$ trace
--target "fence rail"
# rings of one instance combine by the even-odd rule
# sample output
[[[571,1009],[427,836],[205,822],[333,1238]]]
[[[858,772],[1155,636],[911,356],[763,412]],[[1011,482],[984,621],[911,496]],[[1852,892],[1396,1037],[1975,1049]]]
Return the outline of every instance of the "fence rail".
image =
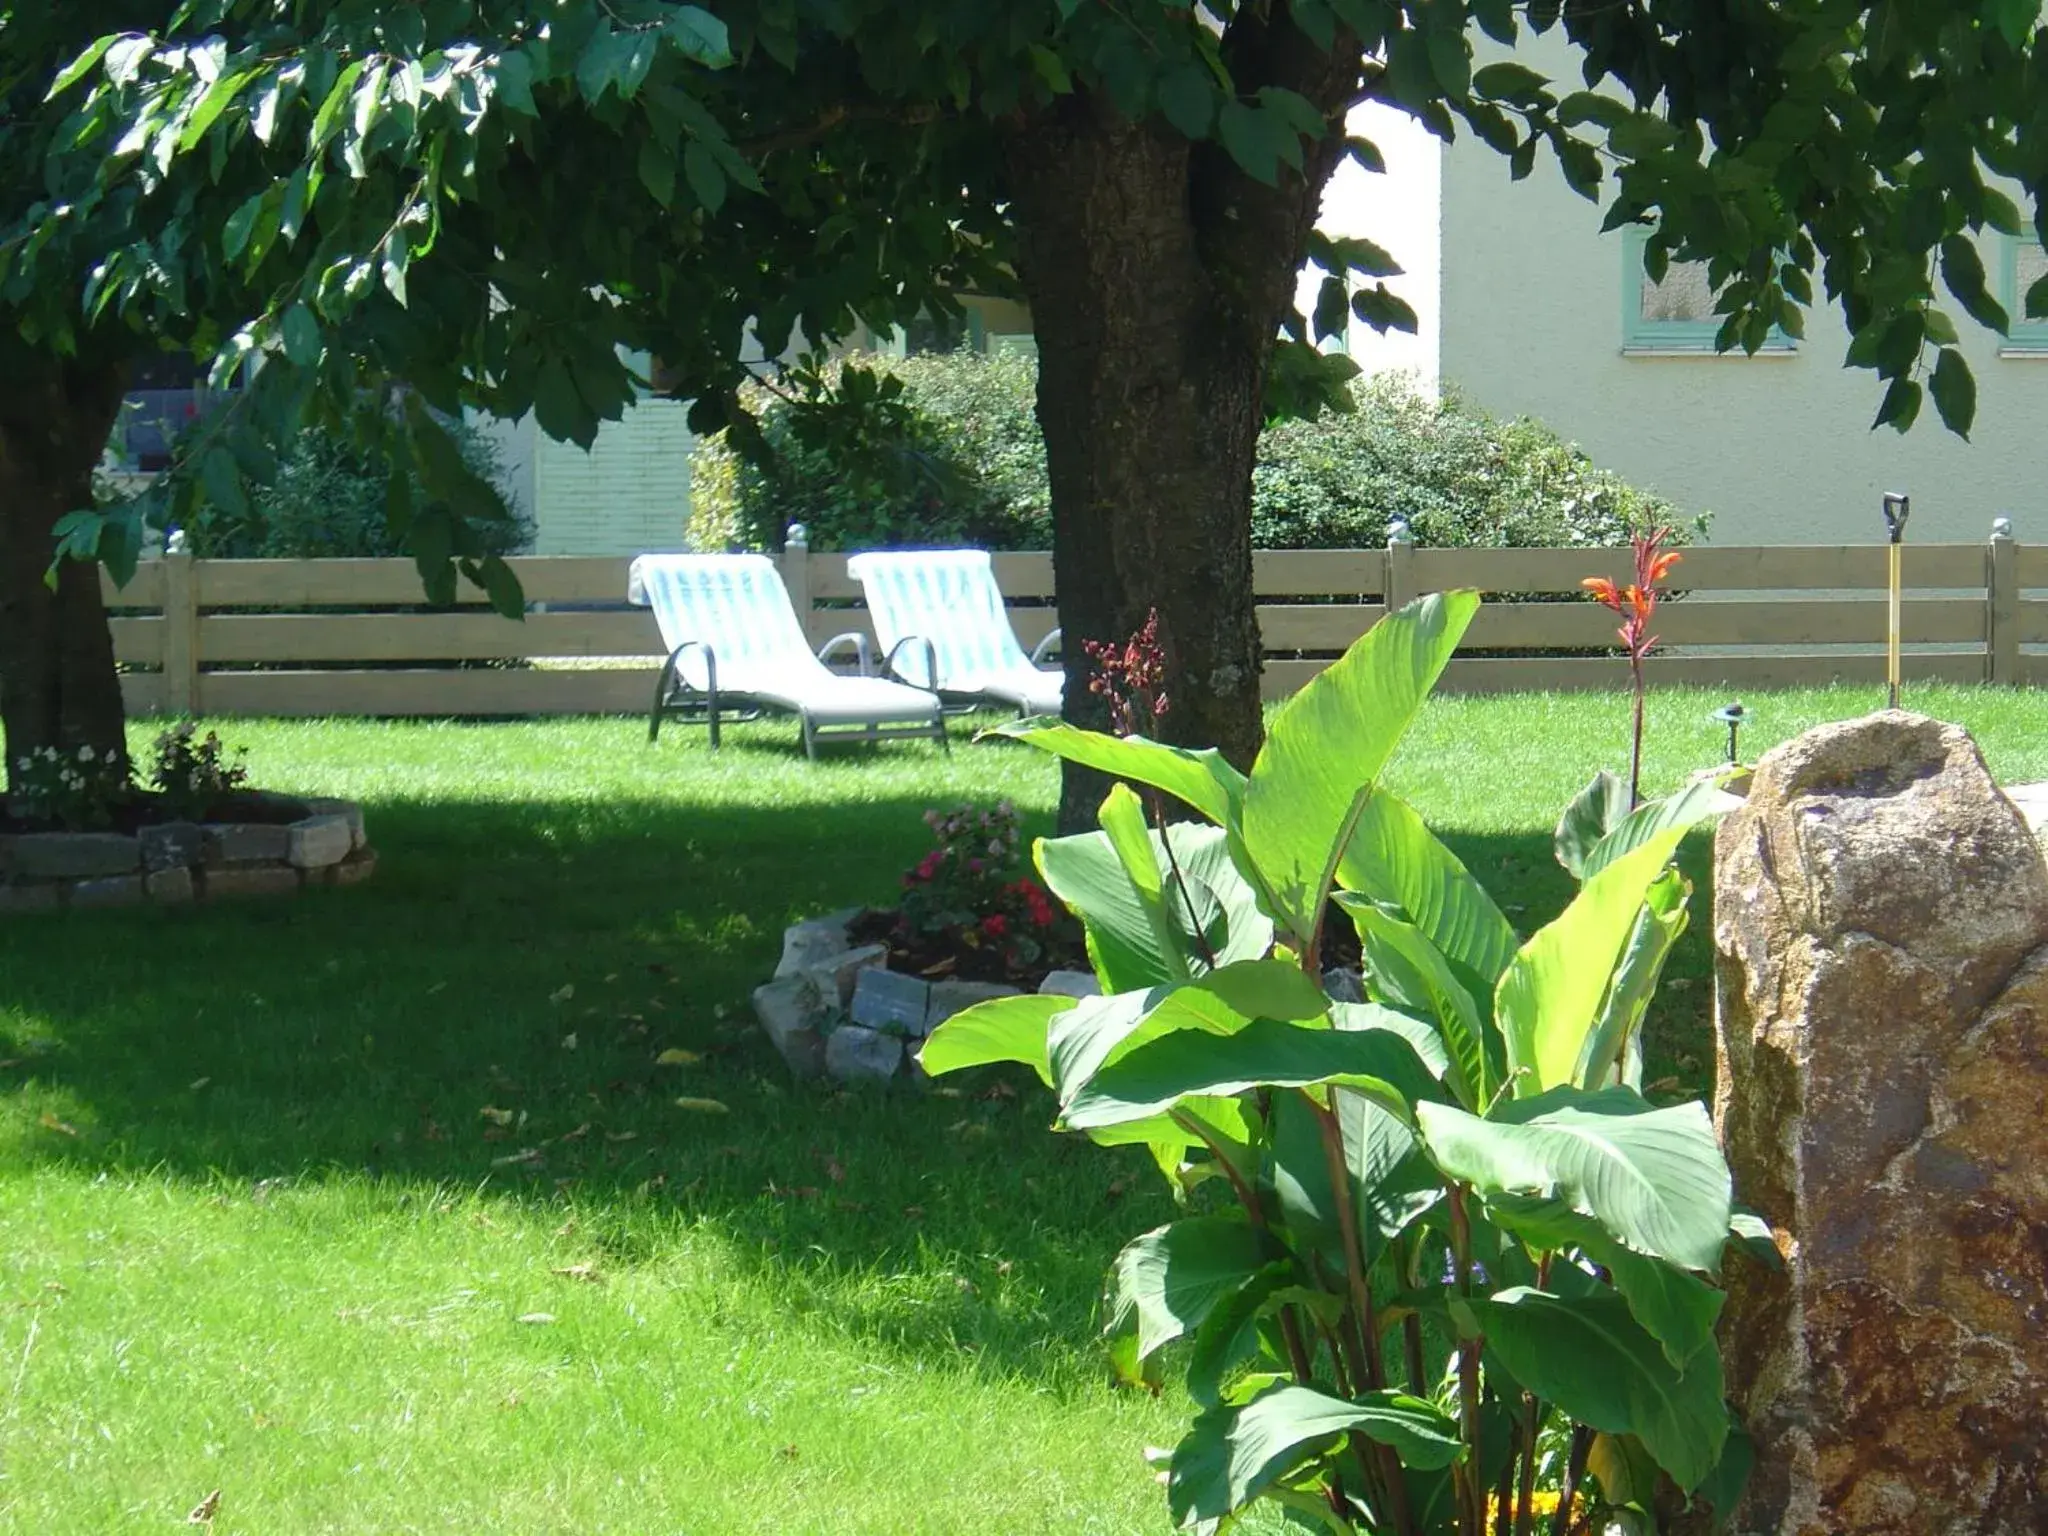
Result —
[[[145,563],[125,589],[105,588],[130,705],[138,711],[230,715],[507,715],[635,712],[647,706],[663,649],[651,615],[625,606],[627,559],[546,556],[513,560],[531,608],[523,622],[498,617],[467,587],[453,608],[429,609],[409,560],[205,561],[178,554]],[[1426,592],[1472,586],[1504,597],[1483,607],[1442,686],[1467,692],[1620,687],[1625,671],[1597,652],[1613,644],[1611,615],[1587,602],[1565,600],[1587,575],[1625,576],[1626,549],[1421,549],[1397,541],[1384,549],[1258,552],[1253,566],[1269,699],[1291,694],[1389,610]],[[1881,547],[1706,547],[1688,551],[1673,580],[1687,595],[1659,613],[1664,651],[1650,660],[1652,681],[1750,688],[1883,678],[1885,557]],[[2048,643],[2048,547],[2022,547],[2001,530],[1985,543],[1908,546],[1904,558],[1907,677],[2020,685],[2048,680],[2048,658],[2022,648]],[[812,641],[868,624],[844,556],[812,552],[795,544],[781,558],[782,573]],[[1018,636],[1030,647],[1058,623],[1050,555],[1012,552],[994,558]]]

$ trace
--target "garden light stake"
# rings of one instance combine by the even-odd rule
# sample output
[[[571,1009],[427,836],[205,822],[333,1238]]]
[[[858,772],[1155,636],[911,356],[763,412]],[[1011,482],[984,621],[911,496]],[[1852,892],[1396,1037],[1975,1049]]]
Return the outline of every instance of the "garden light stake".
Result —
[[[1890,708],[1898,709],[1900,700],[1902,632],[1902,542],[1910,510],[1910,499],[1905,493],[1884,493],[1882,507],[1889,537],[1888,550],[1888,699]]]

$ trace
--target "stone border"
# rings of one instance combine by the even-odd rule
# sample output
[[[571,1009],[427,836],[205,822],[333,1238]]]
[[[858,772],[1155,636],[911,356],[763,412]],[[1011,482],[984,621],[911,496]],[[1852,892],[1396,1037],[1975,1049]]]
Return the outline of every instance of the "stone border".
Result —
[[[865,909],[851,908],[793,924],[785,930],[782,955],[773,979],[752,991],[754,1016],[796,1079],[885,1084],[906,1076],[923,1082],[914,1052],[941,1021],[984,1000],[1021,994],[1020,989],[1002,984],[957,980],[928,981],[886,970],[887,945],[855,945],[848,930]],[[1055,970],[1045,977],[1037,992],[1079,998],[1101,995],[1099,981],[1090,971]],[[1324,974],[1325,987],[1336,1001],[1357,1003],[1364,999],[1358,972],[1334,968]]]
[[[174,822],[145,827],[138,833],[42,833],[0,835],[0,913],[160,904],[174,905],[236,897],[294,895],[307,885],[342,886],[358,884],[374,872],[378,855],[368,844],[361,806],[341,799],[291,797],[309,813],[290,823],[224,822]]]
[[[1020,989],[1002,984],[956,980],[926,981],[886,970],[887,946],[879,944],[854,945],[848,929],[865,909],[852,908],[794,924],[785,931],[782,957],[772,980],[753,990],[752,1003],[756,1019],[798,1080],[828,1079],[849,1083],[890,1083],[906,1076],[923,1081],[913,1052],[941,1021],[981,1001],[1020,994]],[[1080,997],[1100,992],[1094,976],[1085,972],[1056,971],[1049,974],[1038,991]]]

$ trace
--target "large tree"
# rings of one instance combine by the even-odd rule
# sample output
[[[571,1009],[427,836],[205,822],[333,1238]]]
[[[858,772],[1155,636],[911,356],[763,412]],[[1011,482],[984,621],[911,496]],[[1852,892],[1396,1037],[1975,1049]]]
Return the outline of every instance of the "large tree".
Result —
[[[49,195],[19,203],[0,298],[89,307],[95,333],[198,312],[217,322],[225,359],[266,358],[243,412],[253,434],[322,411],[385,432],[387,391],[403,381],[415,406],[393,435],[410,451],[445,459],[430,407],[535,412],[547,432],[584,441],[633,396],[621,348],[655,353],[704,428],[725,424],[751,355],[898,323],[970,289],[1021,292],[1035,315],[1063,616],[1070,640],[1122,636],[1156,606],[1168,655],[1171,733],[1248,759],[1260,737],[1248,526],[1252,449],[1267,417],[1331,402],[1345,365],[1314,348],[1355,314],[1377,325],[1413,323],[1381,282],[1393,265],[1371,242],[1315,235],[1320,193],[1341,157],[1379,158],[1345,129],[1355,104],[1390,101],[1445,135],[1474,132],[1525,175],[1544,152],[1592,199],[1611,181],[1610,222],[1653,221],[1645,260],[1705,259],[1721,298],[1724,346],[1758,346],[1775,324],[1797,334],[1819,277],[1856,337],[1848,360],[1885,381],[1879,420],[1910,425],[1926,387],[1950,428],[1968,431],[1974,392],[1941,291],[1981,324],[2004,326],[1969,234],[2023,228],[2009,185],[2040,209],[2048,154],[2036,0],[1631,0],[1008,0],[712,0],[703,7],[660,0],[205,0],[161,30],[97,44],[58,99]],[[431,508],[394,507],[445,584],[467,514],[489,515],[488,497],[451,473]],[[264,456],[232,423],[171,495],[238,495]],[[1557,28],[1577,50],[1585,87],[1548,80],[1511,56],[1523,38]],[[126,549],[128,534],[87,519],[70,524],[76,549]],[[1295,311],[1296,273],[1309,260],[1330,274],[1309,315]],[[1070,710],[1091,709],[1070,644]],[[95,418],[66,406],[82,443]]]

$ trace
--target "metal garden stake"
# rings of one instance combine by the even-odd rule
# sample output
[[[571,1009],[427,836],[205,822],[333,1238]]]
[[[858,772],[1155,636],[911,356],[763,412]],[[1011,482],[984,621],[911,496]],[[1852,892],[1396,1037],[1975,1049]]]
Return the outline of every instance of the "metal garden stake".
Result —
[[[1749,717],[1743,705],[1738,699],[1714,712],[1712,718],[1728,726],[1728,761],[1732,766],[1738,762],[1738,734],[1740,726]]]
[[[1882,500],[1883,513],[1889,534],[1888,553],[1888,685],[1889,708],[1898,709],[1900,700],[1902,632],[1902,543],[1910,509],[1910,499],[1905,493],[1885,493]]]

